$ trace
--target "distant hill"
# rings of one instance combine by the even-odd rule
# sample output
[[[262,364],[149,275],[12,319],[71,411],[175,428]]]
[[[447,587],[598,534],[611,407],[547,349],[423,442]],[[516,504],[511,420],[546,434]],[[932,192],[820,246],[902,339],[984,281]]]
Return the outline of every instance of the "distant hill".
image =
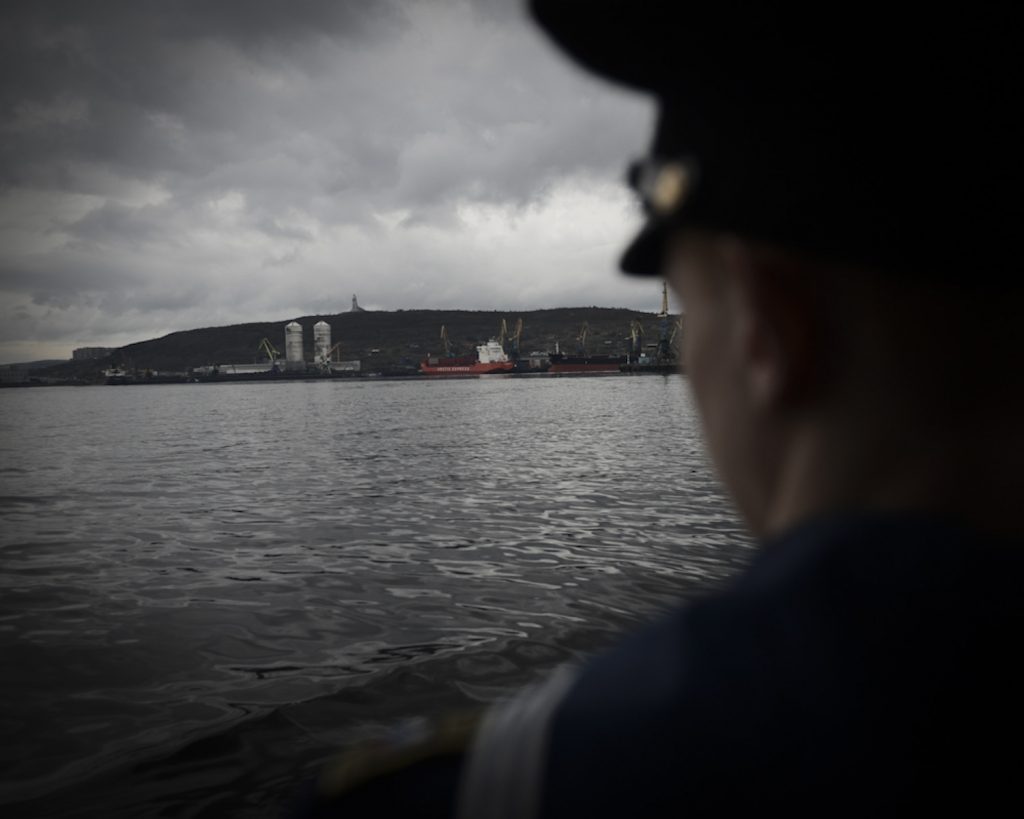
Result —
[[[376,311],[306,316],[294,319],[303,327],[304,358],[313,359],[313,325],[322,320],[332,327],[332,344],[341,343],[336,358],[361,360],[363,371],[412,371],[426,354],[444,354],[439,331],[445,325],[454,354],[472,353],[475,346],[499,335],[502,318],[511,330],[520,317],[523,322],[521,352],[556,350],[556,343],[563,352],[575,353],[581,325],[588,324],[587,352],[618,355],[628,350],[631,321],[641,321],[648,344],[658,341],[660,321],[656,314],[615,308],[579,307],[516,312],[449,310],[416,310]],[[135,343],[117,350],[106,359],[87,362],[66,362],[55,370],[84,377],[115,364],[140,370],[181,371],[212,364],[250,363],[267,358],[257,350],[263,337],[284,354],[284,326],[293,319],[177,331],[161,338]]]

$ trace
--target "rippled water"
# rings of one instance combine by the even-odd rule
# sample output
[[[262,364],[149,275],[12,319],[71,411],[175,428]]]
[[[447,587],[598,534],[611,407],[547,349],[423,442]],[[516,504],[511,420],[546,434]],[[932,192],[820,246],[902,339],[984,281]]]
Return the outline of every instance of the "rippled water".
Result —
[[[293,782],[337,746],[399,715],[494,698],[564,660],[582,657],[682,597],[719,582],[747,559],[748,543],[708,470],[683,376],[595,378],[508,378],[30,389],[0,391],[0,730],[0,804],[18,802],[23,815],[91,815],[100,803],[105,815],[276,815]]]

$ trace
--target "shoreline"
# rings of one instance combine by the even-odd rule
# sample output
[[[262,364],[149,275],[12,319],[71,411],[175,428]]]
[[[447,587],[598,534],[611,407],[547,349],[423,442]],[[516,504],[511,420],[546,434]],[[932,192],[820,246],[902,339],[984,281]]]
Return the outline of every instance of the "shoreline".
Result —
[[[101,381],[94,382],[74,381],[47,382],[33,381],[0,383],[0,389],[52,387],[133,386],[174,385],[199,385],[245,383],[266,383],[332,381],[444,381],[489,378],[535,379],[540,378],[581,378],[659,375],[666,376],[683,373],[679,368],[668,371],[664,369],[639,369],[635,368],[619,371],[541,372],[476,374],[436,374],[426,375],[419,373],[402,374],[394,373],[339,374],[329,375],[301,374],[292,375],[278,374],[271,376],[231,375],[214,378],[198,378],[183,376],[179,378],[140,378],[109,383]]]

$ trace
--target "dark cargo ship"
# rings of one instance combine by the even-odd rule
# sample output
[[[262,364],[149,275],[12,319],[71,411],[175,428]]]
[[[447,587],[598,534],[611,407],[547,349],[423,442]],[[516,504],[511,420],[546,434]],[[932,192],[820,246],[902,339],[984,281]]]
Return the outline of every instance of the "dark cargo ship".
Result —
[[[620,372],[622,366],[628,363],[628,357],[624,355],[569,355],[555,352],[550,354],[550,373]]]

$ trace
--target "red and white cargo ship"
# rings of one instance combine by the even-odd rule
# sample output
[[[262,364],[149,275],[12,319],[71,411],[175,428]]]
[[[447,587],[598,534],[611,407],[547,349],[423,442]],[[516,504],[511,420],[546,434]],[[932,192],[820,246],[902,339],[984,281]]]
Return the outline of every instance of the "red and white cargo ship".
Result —
[[[420,362],[419,369],[422,374],[447,376],[460,375],[479,375],[511,372],[515,367],[515,362],[509,359],[498,340],[492,339],[485,344],[477,346],[477,355],[453,357],[429,357]]]

